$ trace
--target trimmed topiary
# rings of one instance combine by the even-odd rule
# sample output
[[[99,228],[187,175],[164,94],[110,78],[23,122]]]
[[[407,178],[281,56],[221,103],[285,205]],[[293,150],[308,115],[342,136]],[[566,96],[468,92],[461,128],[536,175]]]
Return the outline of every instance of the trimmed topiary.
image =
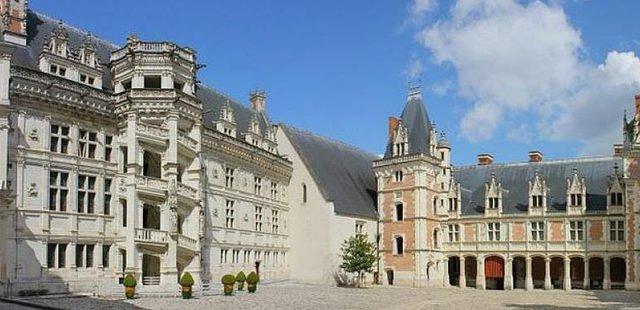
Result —
[[[238,290],[241,291],[242,291],[244,287],[244,283],[246,279],[246,278],[245,274],[241,271],[236,275],[235,281],[236,280],[238,286]]]
[[[135,288],[137,284],[137,281],[135,277],[131,274],[127,274],[124,279],[123,281],[123,285],[125,288],[125,296],[129,299],[133,299],[135,295]]]
[[[233,294],[233,290],[235,282],[235,278],[233,275],[227,274],[228,275],[224,275],[221,279],[222,284],[224,285],[224,294],[228,296]]]
[[[259,277],[255,272],[251,272],[247,277],[246,281],[248,285],[248,287],[247,288],[249,293],[253,293],[255,292],[257,288],[257,284],[259,281]]]
[[[192,287],[194,283],[193,277],[192,276],[189,272],[185,272],[180,280],[180,283],[182,287],[182,295],[183,299],[187,299],[191,298],[192,294]]]

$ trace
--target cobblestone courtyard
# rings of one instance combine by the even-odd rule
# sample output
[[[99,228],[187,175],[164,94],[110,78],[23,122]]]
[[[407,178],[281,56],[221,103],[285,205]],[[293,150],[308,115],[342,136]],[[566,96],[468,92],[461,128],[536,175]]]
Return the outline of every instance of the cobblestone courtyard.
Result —
[[[185,300],[175,298],[145,297],[133,300],[116,299],[108,300],[83,297],[34,299],[28,300],[43,305],[67,309],[155,309],[281,309],[466,309],[574,309],[578,308],[589,309],[640,309],[640,292],[622,291],[590,291],[576,290],[568,292],[560,290],[549,291],[537,290],[529,292],[521,290],[507,291],[483,291],[472,289],[447,288],[421,289],[394,287],[377,287],[362,289],[352,289],[300,284],[287,282],[260,286],[257,293],[250,295],[242,291],[231,297],[217,295]]]

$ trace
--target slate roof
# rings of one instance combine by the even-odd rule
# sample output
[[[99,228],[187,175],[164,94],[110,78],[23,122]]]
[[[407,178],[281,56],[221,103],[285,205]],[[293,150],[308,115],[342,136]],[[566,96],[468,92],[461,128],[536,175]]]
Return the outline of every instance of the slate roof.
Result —
[[[407,128],[408,134],[409,154],[416,154],[421,153],[428,154],[431,136],[430,134],[432,127],[427,111],[420,93],[415,94],[410,94],[400,118],[405,127]],[[389,140],[385,154],[385,158],[390,157],[392,153],[392,141]]]
[[[68,33],[68,48],[73,51],[80,47],[85,39],[89,36],[89,33],[66,24],[40,13],[28,10],[27,17],[27,46],[23,47],[17,47],[13,57],[12,62],[20,66],[32,69],[39,70],[38,58],[49,35],[58,27],[63,27]],[[90,39],[96,49],[96,53],[103,70],[103,88],[110,90],[112,89],[110,71],[106,65],[109,61],[111,52],[119,48],[118,46],[114,44],[91,35]]]
[[[479,165],[454,168],[453,174],[456,181],[460,183],[462,191],[461,214],[466,215],[479,215],[484,213],[485,183],[489,181],[492,173],[496,174],[497,181],[501,182],[503,193],[503,213],[508,214],[526,213],[528,207],[529,181],[533,180],[536,169],[541,177],[545,179],[548,190],[547,199],[548,212],[564,212],[566,208],[566,202],[567,178],[572,177],[574,167],[579,175],[585,178],[587,196],[586,201],[588,212],[606,211],[606,194],[608,187],[608,178],[615,173],[614,166],[622,167],[622,159],[618,157],[595,157],[593,158],[582,158],[534,163],[526,163]]]
[[[378,158],[376,156],[339,141],[329,139],[282,124],[282,129],[291,142],[320,189],[325,199],[333,202],[336,213],[344,215],[358,216],[376,219],[376,197],[375,193],[376,185],[375,177],[371,165],[372,161]]]
[[[17,46],[12,59],[12,63],[22,67],[39,70],[38,58],[46,41],[52,32],[60,26],[68,32],[68,48],[73,51],[80,47],[89,34],[88,32],[66,24],[40,13],[29,10],[27,16],[27,47]],[[232,99],[218,91],[203,85],[197,85],[196,95],[202,102],[204,111],[212,111],[204,115],[204,126],[215,130],[214,121],[218,120],[223,104],[228,101],[234,112],[238,134],[238,138],[242,139],[242,134],[248,132],[251,121],[254,116],[258,119],[263,136],[266,129],[270,128],[270,122],[266,114],[252,109]],[[115,44],[91,35],[90,39],[96,49],[96,53],[103,70],[103,88],[112,92],[110,69],[106,66],[110,60],[111,52],[120,48]]]

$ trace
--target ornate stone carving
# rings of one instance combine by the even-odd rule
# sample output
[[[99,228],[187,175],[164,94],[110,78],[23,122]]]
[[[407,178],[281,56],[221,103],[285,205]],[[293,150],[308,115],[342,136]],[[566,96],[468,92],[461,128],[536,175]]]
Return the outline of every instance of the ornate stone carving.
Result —
[[[34,198],[38,197],[38,192],[37,185],[35,182],[31,182],[33,183],[30,183],[28,190],[27,190],[29,197],[33,197]]]
[[[39,141],[39,137],[38,130],[37,128],[32,128],[29,133],[29,137],[32,141],[37,142]]]
[[[218,209],[216,208],[215,207],[212,211],[212,215],[217,218],[218,216]]]

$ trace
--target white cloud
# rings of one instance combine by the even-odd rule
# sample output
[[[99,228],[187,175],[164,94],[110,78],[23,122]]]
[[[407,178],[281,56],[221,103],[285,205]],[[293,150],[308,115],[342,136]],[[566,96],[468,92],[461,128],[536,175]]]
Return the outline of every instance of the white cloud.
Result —
[[[423,71],[423,65],[421,59],[414,54],[413,56],[412,54],[409,64],[405,70],[405,75],[407,79],[411,81],[416,80],[421,78]]]
[[[427,13],[431,12],[437,8],[437,0],[414,0],[409,8],[409,19],[405,23],[410,22],[408,23],[419,24],[423,22]]]
[[[443,96],[447,94],[451,89],[453,87],[453,83],[449,80],[446,80],[438,82],[432,84],[430,88],[432,92],[438,95]]]
[[[503,118],[508,116],[522,118],[535,125],[526,132],[533,130],[554,140],[572,140],[584,143],[583,153],[610,153],[612,140],[620,135],[620,121],[623,108],[633,104],[633,94],[640,86],[640,60],[632,53],[611,52],[601,66],[594,65],[584,58],[580,31],[571,25],[562,7],[537,1],[525,3],[513,0],[458,0],[452,7],[448,16],[428,26],[418,34],[418,40],[431,54],[438,64],[451,64],[457,73],[458,92],[473,103],[464,116],[460,124],[461,135],[472,141],[484,141],[492,138],[498,130],[508,138],[523,132],[523,125]]]

